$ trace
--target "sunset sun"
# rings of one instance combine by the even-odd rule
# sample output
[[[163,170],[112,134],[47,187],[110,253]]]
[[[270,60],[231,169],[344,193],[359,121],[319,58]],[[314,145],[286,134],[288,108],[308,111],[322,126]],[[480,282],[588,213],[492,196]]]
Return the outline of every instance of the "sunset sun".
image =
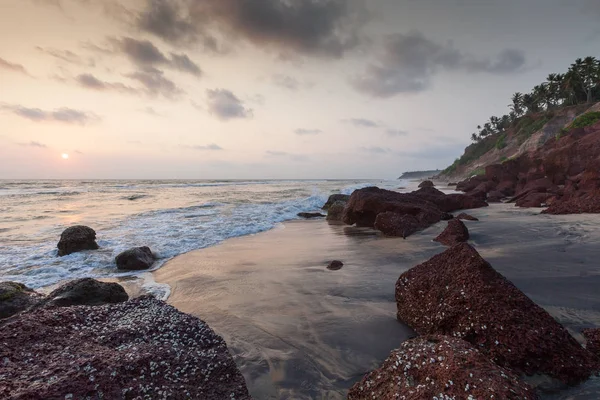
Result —
[[[69,159],[69,154],[65,153],[62,153],[61,157],[66,160]]]

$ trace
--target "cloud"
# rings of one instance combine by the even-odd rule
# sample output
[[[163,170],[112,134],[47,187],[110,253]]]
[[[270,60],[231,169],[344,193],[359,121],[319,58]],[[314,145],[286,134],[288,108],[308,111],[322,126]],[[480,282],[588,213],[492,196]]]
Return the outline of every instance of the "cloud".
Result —
[[[361,147],[360,150],[367,153],[379,155],[388,154],[392,153],[392,149],[375,146],[370,146],[368,147]]]
[[[387,129],[386,132],[388,135],[393,136],[406,136],[410,133],[408,132],[403,130],[395,129]]]
[[[161,95],[167,98],[176,98],[183,93],[183,90],[178,87],[174,82],[165,77],[163,71],[153,68],[147,68],[149,69],[139,71],[126,75],[128,77],[141,83],[145,87],[145,91],[148,95],[153,96]]]
[[[37,50],[43,53],[51,56],[65,62],[77,65],[95,66],[95,61],[91,58],[86,61],[79,55],[69,50],[62,50],[51,48],[44,48],[39,46],[35,46]]]
[[[364,73],[351,79],[351,84],[359,91],[374,97],[389,97],[402,93],[420,92],[430,88],[433,76],[441,71],[459,71],[475,73],[504,74],[518,73],[525,69],[526,61],[524,51],[513,49],[503,49],[493,59],[477,57],[467,53],[462,52],[454,47],[452,43],[440,44],[429,39],[416,30],[406,34],[396,34],[388,35],[384,41],[383,52],[376,63],[369,64]]]
[[[203,151],[219,151],[224,150],[222,147],[216,144],[212,143],[213,144],[205,145],[187,146],[183,146],[186,148]]]
[[[227,120],[239,118],[251,118],[253,115],[253,111],[245,107],[242,101],[229,90],[221,89],[215,89],[213,90],[207,90],[207,97],[208,109],[210,113],[215,115],[220,119],[225,121]]]
[[[103,81],[97,78],[93,75],[88,73],[89,74],[84,74],[78,75],[75,79],[81,86],[89,89],[98,90],[114,90],[122,92],[133,93],[137,93],[137,90],[133,88],[118,82],[112,83]]]
[[[349,119],[343,120],[343,121],[351,124],[357,127],[368,128],[377,128],[381,126],[382,125],[372,120],[361,118],[351,118],[353,119]]]
[[[29,74],[23,65],[10,62],[0,57],[0,68],[9,70],[27,75],[29,75]]]
[[[171,53],[169,58],[164,54],[151,42],[147,40],[139,40],[129,37],[125,37],[120,39],[112,39],[112,42],[116,44],[119,49],[135,64],[143,68],[158,66],[163,66],[191,74],[198,77],[202,74],[201,68],[185,54],[179,54]]]
[[[300,128],[295,130],[294,129],[294,133],[298,135],[315,135],[320,134],[323,132],[319,129],[306,129]]]
[[[48,146],[44,144],[34,141],[30,141],[32,142],[24,143],[18,143],[18,145],[23,146],[30,147],[43,148],[47,148]]]
[[[271,150],[267,150],[265,153],[265,156],[268,157],[287,158],[293,161],[301,162],[308,161],[309,157],[305,155],[289,153],[287,152]]]
[[[63,123],[84,125],[99,121],[99,117],[93,113],[87,112],[66,107],[56,109],[53,111],[47,111],[37,108],[30,108],[20,105],[0,104],[0,110],[11,112],[16,115],[29,120],[37,122],[59,122]]]
[[[217,47],[215,32],[224,37],[236,38],[241,37],[263,47],[272,47],[278,50],[293,50],[307,54],[316,54],[331,57],[340,57],[345,51],[354,47],[359,43],[359,30],[369,18],[362,0],[336,0],[316,1],[294,0],[285,1],[275,0],[255,0],[251,1],[229,0],[189,0],[185,1],[163,0],[147,0],[146,7],[140,15],[138,24],[140,28],[172,43],[191,42],[203,42],[206,47]]]
[[[299,87],[299,82],[294,78],[290,76],[281,74],[276,74],[272,76],[272,80],[274,84],[280,87],[294,91],[298,89]]]

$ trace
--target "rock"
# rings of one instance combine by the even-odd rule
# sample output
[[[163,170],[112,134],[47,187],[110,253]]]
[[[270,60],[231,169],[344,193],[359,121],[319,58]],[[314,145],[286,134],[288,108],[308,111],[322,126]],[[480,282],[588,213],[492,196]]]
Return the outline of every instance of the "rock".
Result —
[[[99,248],[95,240],[96,238],[96,232],[92,229],[86,226],[79,225],[70,227],[64,230],[57,245],[58,249],[58,256],[63,256],[84,250],[95,250]]]
[[[155,261],[156,258],[149,247],[144,246],[142,247],[138,247],[127,250],[119,254],[115,259],[116,264],[118,269],[125,270],[142,270],[149,269]]]
[[[488,179],[484,176],[479,175],[481,176],[474,176],[467,179],[458,183],[456,187],[456,190],[464,192],[469,192],[473,190],[477,187],[482,183],[487,181]]]
[[[421,335],[440,334],[461,338],[469,342],[499,365],[527,375],[544,374],[570,385],[574,385],[587,379],[596,365],[592,355],[587,351],[558,323],[544,310],[533,302],[511,283],[495,270],[469,244],[461,243],[402,274],[396,284],[397,318],[406,323]]]
[[[435,186],[433,182],[429,180],[426,180],[422,182],[418,185],[418,188],[433,187]]]
[[[129,297],[123,287],[116,283],[109,283],[101,282],[91,278],[82,278],[67,283],[54,290],[43,300],[37,304],[34,308],[52,307],[64,307],[82,305],[94,306],[106,304],[112,304],[127,301]]]
[[[499,202],[506,197],[502,192],[495,190],[493,190],[487,193],[487,201],[490,203],[497,203]]]
[[[334,195],[330,195],[327,201],[322,208],[324,210],[328,210],[331,205],[338,201],[347,202],[349,201],[350,197],[350,195],[338,194],[332,194]]]
[[[337,201],[332,204],[332,205],[328,207],[328,211],[326,219],[329,221],[341,221],[342,219],[344,209],[346,205],[346,202],[342,201]]]
[[[505,196],[513,196],[515,193],[516,183],[512,181],[508,180],[500,183],[496,186],[496,191],[500,192],[501,193]]]
[[[314,212],[315,213],[307,212],[300,212],[302,213],[298,213],[297,216],[303,218],[307,219],[322,218],[327,217],[323,214]]]
[[[479,221],[479,219],[470,215],[465,213],[460,213],[456,218],[460,220],[477,221]]]
[[[456,186],[457,186],[458,183],[456,182],[451,182],[447,183],[447,186],[451,187]]]
[[[547,200],[555,195],[548,193],[543,193],[529,192],[524,196],[515,201],[515,205],[519,207],[525,207],[529,208],[536,207],[545,207]]]
[[[342,268],[344,264],[340,261],[338,260],[334,260],[330,262],[327,267],[329,270],[333,270],[336,271]]]
[[[453,219],[449,221],[446,228],[441,234],[437,236],[434,240],[444,245],[449,246],[453,246],[457,244],[462,242],[466,242],[469,238],[469,233],[467,228],[465,224],[459,219]]]
[[[7,281],[9,282],[0,282],[0,320],[11,316],[26,310],[34,305],[44,297],[21,283]]]
[[[22,314],[8,321],[0,330],[1,356],[0,373],[2,380],[0,387],[0,398],[20,400],[31,399],[111,399],[158,398],[181,399],[187,398],[251,400],[244,379],[234,362],[224,341],[204,322],[149,296],[144,296],[127,302],[96,307],[83,306],[79,307],[45,308]]]
[[[542,211],[542,213],[555,215],[570,214],[595,213],[600,213],[600,190],[595,191],[578,193],[553,202],[546,210]]]
[[[586,340],[586,349],[592,353],[596,355],[596,357],[600,358],[600,328],[596,328],[592,329],[585,329],[582,333]]]
[[[463,194],[446,194],[434,188],[423,188],[411,193],[413,195],[428,201],[434,204],[444,212],[451,212],[456,210],[478,208],[484,207],[488,205],[484,200]]]
[[[533,389],[523,382],[513,372],[495,364],[471,345],[463,340],[442,335],[428,335],[406,341],[386,359],[381,367],[371,372],[351,388],[348,395],[349,400],[376,400],[468,399],[511,399],[518,400],[537,399]]]
[[[377,215],[374,225],[375,229],[380,230],[384,235],[394,237],[400,237],[405,238],[416,232],[420,229],[421,225],[417,218],[411,215],[405,215],[392,212],[385,212]]]

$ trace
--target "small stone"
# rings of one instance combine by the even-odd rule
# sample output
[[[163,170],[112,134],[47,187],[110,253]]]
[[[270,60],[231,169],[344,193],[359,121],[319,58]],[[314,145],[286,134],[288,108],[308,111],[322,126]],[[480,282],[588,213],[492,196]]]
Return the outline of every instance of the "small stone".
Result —
[[[334,260],[330,262],[327,267],[330,270],[334,270],[334,271],[338,270],[342,268],[344,264],[340,261],[338,260]]]

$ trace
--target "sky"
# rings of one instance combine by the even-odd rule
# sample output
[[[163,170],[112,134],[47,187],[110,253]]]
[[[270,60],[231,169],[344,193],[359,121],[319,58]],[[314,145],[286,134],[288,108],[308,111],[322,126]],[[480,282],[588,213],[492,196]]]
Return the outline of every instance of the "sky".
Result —
[[[0,0],[0,179],[322,179],[394,179],[404,171],[444,168],[462,154],[473,130],[492,116],[506,113],[512,92],[527,92],[552,72],[564,72],[577,57],[600,56],[600,1],[594,0],[33,0]]]

